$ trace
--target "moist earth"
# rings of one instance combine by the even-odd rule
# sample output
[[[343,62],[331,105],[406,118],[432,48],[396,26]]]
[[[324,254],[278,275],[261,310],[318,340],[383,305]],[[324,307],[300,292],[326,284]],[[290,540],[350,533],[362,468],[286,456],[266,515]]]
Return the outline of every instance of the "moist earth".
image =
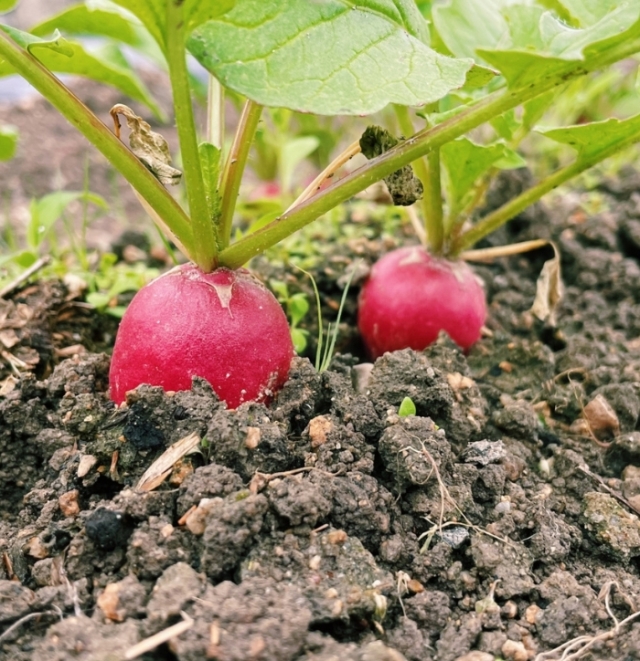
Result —
[[[288,383],[270,405],[250,403],[228,411],[203,380],[195,379],[191,392],[168,393],[143,385],[118,409],[107,397],[108,370],[115,323],[84,305],[78,294],[57,281],[31,283],[0,302],[2,356],[0,402],[0,658],[15,661],[116,661],[137,658],[147,661],[461,661],[640,658],[640,174],[629,170],[589,191],[577,189],[523,214],[491,241],[503,243],[541,237],[554,240],[560,250],[566,291],[553,328],[530,313],[538,275],[551,248],[475,268],[488,293],[489,315],[484,338],[466,355],[445,337],[423,352],[397,351],[368,364],[355,332],[355,306],[361,279],[355,278],[347,295],[338,354],[327,371],[318,374],[308,357],[295,358]],[[327,253],[313,269],[328,319],[344,287],[345,266],[361,258],[366,266],[396,242],[373,237],[352,239]],[[307,292],[309,284],[299,272],[256,261],[265,280],[276,277]],[[525,172],[500,180],[486,202],[494,206],[526,184]],[[399,417],[399,405],[409,396],[417,414]]]

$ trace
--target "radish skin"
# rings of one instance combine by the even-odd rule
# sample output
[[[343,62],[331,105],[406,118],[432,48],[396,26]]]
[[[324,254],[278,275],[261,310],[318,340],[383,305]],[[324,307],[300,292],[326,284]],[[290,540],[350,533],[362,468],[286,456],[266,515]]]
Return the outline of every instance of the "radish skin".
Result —
[[[194,375],[206,379],[220,398],[232,409],[247,401],[269,401],[286,380],[294,352],[286,316],[274,296],[257,279],[244,269],[234,270],[220,268],[210,273],[204,273],[193,264],[185,264],[161,276],[143,288],[135,295],[122,320],[115,343],[109,375],[111,399],[119,405],[125,400],[127,392],[144,383],[162,387],[168,391],[190,390]]]
[[[386,254],[374,265],[360,295],[358,326],[366,347],[373,360],[387,352],[408,348],[420,351],[434,342],[442,330],[463,349],[467,350],[479,339],[486,317],[485,291],[467,263],[432,256],[420,247],[404,247]]]

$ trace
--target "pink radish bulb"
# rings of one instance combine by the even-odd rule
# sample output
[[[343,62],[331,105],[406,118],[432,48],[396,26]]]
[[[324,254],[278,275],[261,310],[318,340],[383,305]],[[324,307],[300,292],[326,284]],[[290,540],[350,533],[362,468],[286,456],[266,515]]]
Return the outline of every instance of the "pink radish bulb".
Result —
[[[269,401],[272,396],[286,381],[294,352],[286,316],[275,298],[249,271],[221,268],[206,274],[191,263],[173,269],[139,290],[124,314],[116,339],[109,375],[111,399],[118,404],[124,401],[127,392],[142,384],[160,386],[169,391],[190,390],[193,375],[206,379],[220,398],[232,409],[247,401]]]
[[[462,348],[468,350],[480,337],[481,330],[486,318],[486,307],[484,290],[468,265],[460,261],[456,262],[433,256],[420,247],[406,247],[389,252],[375,264],[360,294],[358,326],[366,347],[373,360],[386,352],[407,348],[420,351],[434,342],[443,330]]]

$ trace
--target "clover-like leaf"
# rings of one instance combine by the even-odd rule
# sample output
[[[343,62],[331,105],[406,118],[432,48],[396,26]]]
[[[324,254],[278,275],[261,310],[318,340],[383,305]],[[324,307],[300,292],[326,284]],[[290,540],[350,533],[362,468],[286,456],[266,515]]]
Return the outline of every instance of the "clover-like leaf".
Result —
[[[407,11],[409,2],[385,0],[324,0],[320,2],[305,0],[238,0],[234,9],[217,20],[207,22],[194,32],[188,43],[191,53],[225,85],[262,104],[327,115],[372,113],[391,103],[406,105],[423,105],[442,98],[450,91],[463,85],[472,62],[443,56],[428,47],[421,38],[416,17]]]

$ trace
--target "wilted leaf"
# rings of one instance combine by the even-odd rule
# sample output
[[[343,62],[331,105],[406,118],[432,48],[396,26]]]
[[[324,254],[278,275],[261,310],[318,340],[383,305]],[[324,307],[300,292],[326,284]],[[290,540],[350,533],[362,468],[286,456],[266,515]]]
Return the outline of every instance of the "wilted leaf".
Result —
[[[564,286],[561,277],[561,263],[560,254],[557,247],[553,242],[549,242],[553,249],[554,253],[554,257],[544,263],[543,268],[536,284],[536,296],[531,311],[537,318],[551,326],[555,326],[557,308],[564,294]]]
[[[423,191],[423,186],[421,182],[414,174],[411,166],[405,166],[384,179],[394,204],[400,206],[410,206],[422,197]],[[360,139],[361,151],[366,158],[373,159],[397,145],[399,141],[386,130],[377,126],[368,126]]]
[[[140,160],[158,179],[164,185],[174,185],[180,182],[182,172],[171,166],[171,157],[166,139],[160,134],[151,130],[150,125],[136,114],[128,107],[123,104],[116,104],[110,111],[117,128],[116,132],[119,138],[119,130],[120,126],[118,116],[123,115],[126,119],[129,130],[129,142],[131,150]]]
[[[283,107],[320,114],[370,114],[391,103],[406,105],[422,105],[440,99],[450,91],[463,85],[472,61],[446,57],[429,48],[421,37],[424,30],[408,0],[359,0],[324,0],[320,2],[305,0],[238,0],[235,7],[220,20],[209,21],[194,32],[188,44],[193,55],[225,85],[264,105]]]

